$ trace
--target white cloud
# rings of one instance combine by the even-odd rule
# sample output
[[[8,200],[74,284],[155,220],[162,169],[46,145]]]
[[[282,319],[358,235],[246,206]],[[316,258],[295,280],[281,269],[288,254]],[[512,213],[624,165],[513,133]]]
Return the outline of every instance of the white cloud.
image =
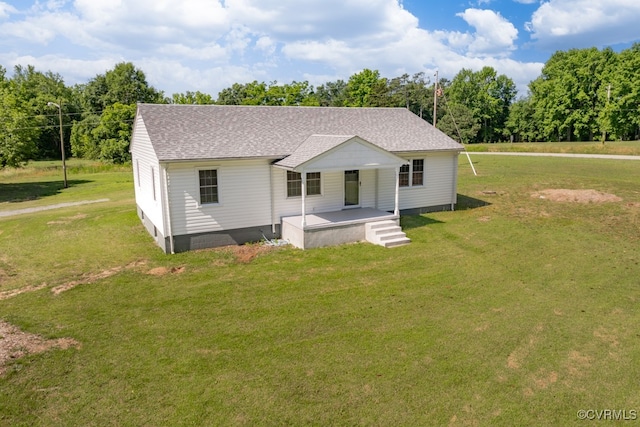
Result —
[[[270,56],[274,54],[276,49],[276,44],[271,38],[267,36],[263,36],[258,39],[255,44],[256,48],[264,53],[265,55]]]
[[[59,74],[64,78],[65,84],[70,85],[81,83],[85,83],[98,74],[102,74],[107,70],[112,68],[117,63],[123,61],[123,58],[115,55],[98,59],[83,60],[81,59],[73,59],[60,55],[53,54],[40,56],[5,54],[1,54],[0,61],[3,63],[9,64],[11,68],[17,65],[33,65],[38,71],[45,71],[49,70]]]
[[[0,2],[0,19],[5,19],[9,17],[11,13],[14,13],[18,11],[12,6],[4,2]]]
[[[386,38],[401,34],[409,28],[417,26],[417,18],[401,7],[396,0],[306,0],[302,2],[298,0],[226,0],[225,4],[233,21],[240,21],[257,33],[269,34],[273,37],[283,41],[294,41],[316,39],[339,39],[344,40],[359,39],[365,37]]]
[[[538,74],[542,64],[524,64],[507,58],[512,52],[518,33],[514,26],[498,13],[489,10],[469,9],[459,15],[474,29],[473,33],[419,28],[418,19],[406,10],[399,0],[166,0],[41,0],[20,11],[11,11],[7,22],[0,19],[0,32],[7,40],[0,40],[0,51],[10,52],[20,45],[19,52],[0,54],[0,64],[34,64],[38,69],[57,71],[72,83],[85,81],[112,68],[116,62],[130,61],[143,70],[151,84],[167,93],[201,90],[213,95],[236,82],[309,80],[317,86],[323,76],[345,79],[364,68],[378,69],[384,77],[394,77],[406,72],[410,74],[423,71],[430,75],[439,68],[443,77],[451,78],[462,68],[480,69],[485,65],[492,65],[500,72],[512,77],[521,89]],[[0,1],[0,18],[4,10]]]
[[[638,33],[637,26],[640,21],[640,3],[636,0],[552,0],[542,4],[534,13],[526,27],[531,33],[531,37],[543,46],[553,48],[581,47],[600,46],[611,44],[627,43],[638,39]]]
[[[473,40],[468,47],[469,54],[473,56],[487,56],[485,55],[507,56],[516,48],[514,43],[518,36],[518,32],[514,25],[503,17],[498,13],[491,10],[485,10],[468,8],[462,13],[457,14],[476,30],[473,36]]]

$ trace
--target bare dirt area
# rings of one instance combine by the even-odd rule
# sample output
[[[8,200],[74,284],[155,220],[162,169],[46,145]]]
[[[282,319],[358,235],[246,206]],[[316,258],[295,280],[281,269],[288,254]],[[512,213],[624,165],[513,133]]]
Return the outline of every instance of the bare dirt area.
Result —
[[[164,267],[158,267],[151,269],[150,270],[146,272],[146,274],[156,276],[163,276],[169,274],[180,274],[184,272],[186,268],[183,266],[181,267],[174,267],[170,268]]]
[[[558,202],[591,203],[606,203],[623,201],[621,198],[613,194],[605,193],[591,189],[582,190],[560,189],[547,189],[530,194],[534,198],[545,199]]]
[[[56,295],[82,284],[91,284],[103,279],[110,277],[121,272],[121,271],[128,270],[146,265],[146,261],[136,261],[124,266],[119,266],[97,273],[84,275],[81,279],[68,282],[64,284],[52,288],[52,292]]]
[[[231,246],[226,250],[230,250],[233,254],[237,262],[244,264],[251,262],[253,259],[262,254],[271,251],[275,247],[266,245],[258,244],[246,244],[244,245],[235,246]]]
[[[32,292],[37,291],[46,287],[47,287],[47,283],[42,284],[37,286],[33,285],[17,289],[10,290],[8,291],[0,292],[0,301],[14,297],[23,293]]]
[[[12,361],[30,354],[36,354],[44,352],[54,348],[67,349],[73,347],[79,347],[80,343],[75,340],[70,338],[46,339],[38,335],[24,332],[18,328],[6,322],[0,320],[0,377],[6,372],[8,363]]]

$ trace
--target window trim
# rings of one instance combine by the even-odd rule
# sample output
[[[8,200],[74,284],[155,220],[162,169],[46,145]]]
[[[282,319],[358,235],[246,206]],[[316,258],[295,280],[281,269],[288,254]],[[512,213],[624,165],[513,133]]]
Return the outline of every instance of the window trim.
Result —
[[[215,166],[208,167],[200,167],[196,168],[195,176],[196,182],[196,186],[198,190],[198,207],[211,206],[217,206],[221,205],[221,194],[220,187],[221,189],[220,178],[220,171],[219,167]],[[215,183],[217,202],[202,202],[202,187],[200,184],[200,173],[205,171],[216,171],[216,185]]]
[[[411,186],[416,187],[423,187],[424,185],[425,159],[423,158],[419,158],[417,159],[412,159],[411,162]],[[421,169],[421,170],[416,172],[415,165],[416,160],[417,161],[422,162]],[[420,173],[420,181],[422,181],[418,184],[415,184],[414,181],[415,175],[416,173]]]
[[[402,165],[399,169],[399,187],[400,189],[411,188],[417,188],[425,186],[425,173],[426,159],[422,157],[418,158],[413,158],[405,159],[410,163]],[[414,173],[422,173],[422,182],[419,184],[414,184]],[[414,170],[414,161],[422,161],[422,170],[418,171]],[[400,176],[400,174],[408,174],[406,179],[407,185],[402,185],[402,179]],[[409,168],[403,172],[402,169]]]
[[[304,197],[319,197],[323,196],[323,185],[324,181],[323,177],[323,173],[319,171],[306,171],[307,177],[305,188],[307,193]],[[289,170],[287,170],[285,174],[285,191],[287,199],[297,199],[302,197],[302,195],[290,195],[289,190],[289,182],[290,184],[289,175],[292,174],[297,174],[301,176],[299,182],[302,183],[302,173]],[[319,182],[318,193],[309,194],[309,182],[310,180],[309,175],[312,174],[319,174],[318,178],[311,178],[311,180]]]
[[[152,191],[153,201],[157,201],[156,181],[155,180],[155,168],[152,164],[150,167],[151,175]]]

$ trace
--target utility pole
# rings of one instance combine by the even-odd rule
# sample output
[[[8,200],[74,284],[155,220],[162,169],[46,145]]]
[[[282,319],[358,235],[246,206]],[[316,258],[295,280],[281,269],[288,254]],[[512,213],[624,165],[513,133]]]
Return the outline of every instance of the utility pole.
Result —
[[[607,89],[607,100],[605,109],[607,117],[607,120],[609,117],[609,106],[611,91],[611,84],[608,84]],[[602,146],[603,144],[604,146],[606,139],[607,135],[606,126],[603,132]]]
[[[64,179],[63,184],[64,188],[68,188],[67,175],[65,156],[64,142],[62,118],[61,105],[53,102],[48,102],[47,105],[50,106],[54,106],[58,108],[59,114],[60,141],[61,147],[62,164]]]
[[[437,106],[438,78],[438,71],[435,72],[434,94],[434,98],[433,119],[433,126],[436,127],[437,117]]]

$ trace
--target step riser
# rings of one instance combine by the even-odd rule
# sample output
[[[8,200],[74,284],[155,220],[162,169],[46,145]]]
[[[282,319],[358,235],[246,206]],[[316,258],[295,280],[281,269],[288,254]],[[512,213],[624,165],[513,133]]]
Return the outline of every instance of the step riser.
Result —
[[[402,246],[406,245],[410,243],[410,239],[407,238],[406,241],[398,242],[392,242],[394,243],[386,242],[388,243],[381,246],[384,246],[385,248],[389,248]]]
[[[393,247],[405,245],[410,243],[410,239],[407,238],[406,235],[396,221],[382,221],[378,222],[365,224],[365,232],[366,240],[372,243],[385,247]]]

